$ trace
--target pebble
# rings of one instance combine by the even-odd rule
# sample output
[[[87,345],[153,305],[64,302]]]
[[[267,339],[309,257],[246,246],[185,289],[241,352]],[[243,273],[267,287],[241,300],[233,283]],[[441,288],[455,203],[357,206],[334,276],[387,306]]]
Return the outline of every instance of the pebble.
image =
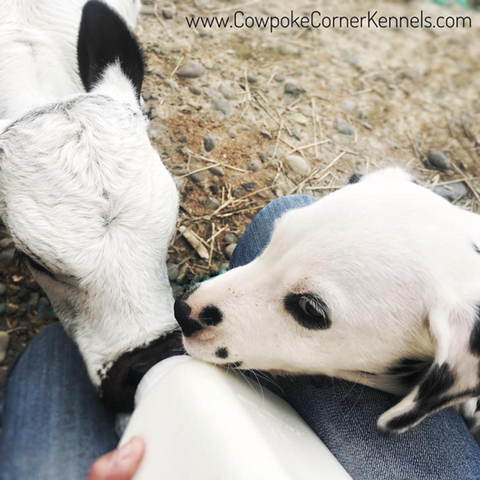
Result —
[[[187,135],[182,135],[179,139],[180,144],[181,143],[186,144],[188,143],[188,139]]]
[[[213,175],[222,176],[224,176],[224,170],[220,167],[218,166],[214,166],[209,169],[209,170]]]
[[[210,192],[215,195],[216,194],[218,193],[218,189],[219,190],[217,185],[213,184],[211,184],[209,188]]]
[[[242,187],[239,187],[234,190],[233,190],[232,194],[234,198],[237,198],[242,197],[247,194],[246,190]]]
[[[197,172],[190,175],[191,180],[197,183],[199,183],[203,181],[206,177],[205,173],[203,171],[201,172]]]
[[[9,344],[9,336],[7,332],[1,331],[0,334],[0,364],[1,362],[2,364],[5,359],[7,352]]]
[[[355,110],[356,106],[355,102],[348,100],[344,100],[340,105],[343,110],[349,112],[351,112]]]
[[[297,97],[301,94],[305,93],[306,91],[304,88],[293,83],[289,82],[286,82],[284,86],[284,92],[291,95],[295,97]]]
[[[369,114],[369,113],[367,110],[359,108],[357,112],[357,117],[362,120],[366,120],[368,118]]]
[[[236,98],[236,93],[234,89],[225,84],[221,84],[219,88],[220,93],[228,100],[232,100]]]
[[[212,151],[215,145],[213,137],[208,134],[204,136],[203,140],[203,144],[205,151],[209,152]]]
[[[167,19],[172,19],[174,15],[173,9],[166,7],[165,7],[161,9],[161,13],[164,18]]]
[[[215,98],[216,96],[216,92],[208,87],[204,87],[203,89],[203,93],[209,98]]]
[[[173,285],[172,288],[172,293],[174,297],[175,298],[176,298],[183,294],[183,287],[179,285]]]
[[[220,206],[220,201],[213,197],[208,197],[206,202],[205,203],[205,208],[211,210],[217,210]]]
[[[176,81],[168,78],[164,80],[164,83],[166,86],[175,90],[177,90],[179,87]]]
[[[354,135],[355,133],[355,128],[346,121],[343,119],[339,117],[337,117],[334,122],[335,127],[338,132],[347,135]]]
[[[179,273],[179,269],[178,265],[174,264],[168,264],[167,267],[168,277],[170,282],[174,282],[177,278]]]
[[[198,88],[192,85],[190,85],[189,88],[190,92],[195,95],[199,95],[201,94],[201,90]]]
[[[237,243],[239,239],[237,235],[231,232],[228,232],[223,238],[223,242],[224,242],[227,244],[235,244]]]
[[[218,63],[214,63],[211,68],[212,68],[213,71],[221,71],[222,68],[220,64]]]
[[[273,78],[276,81],[280,83],[285,81],[285,77],[284,75],[280,73],[276,73]]]
[[[280,198],[284,196],[285,194],[281,188],[279,187],[275,187],[273,190],[273,192],[277,198]]]
[[[258,77],[254,76],[256,75],[248,74],[247,77],[247,81],[250,83],[254,84],[258,82]]]
[[[213,98],[210,100],[213,107],[213,108],[221,113],[223,118],[221,119],[226,119],[230,117],[231,113],[231,108],[230,104],[227,100],[218,98]]]
[[[271,133],[267,130],[264,128],[262,128],[260,132],[263,137],[271,139],[272,137]]]
[[[256,183],[252,181],[248,182],[246,182],[241,185],[244,189],[250,192],[253,191],[256,186]]]
[[[9,265],[12,261],[14,257],[15,252],[15,248],[10,248],[0,252],[0,264],[3,265]]]
[[[427,156],[428,161],[431,166],[439,170],[447,170],[451,168],[451,164],[447,156],[441,151],[435,150],[431,150]]]
[[[262,169],[262,165],[261,161],[255,159],[248,161],[248,169],[251,171],[256,172]]]
[[[302,157],[297,155],[288,155],[284,158],[288,167],[292,172],[297,174],[307,176],[310,172],[310,167]]]
[[[237,245],[236,243],[231,243],[233,244],[229,244],[225,249],[225,255],[227,259],[230,259]]]
[[[197,78],[202,76],[205,72],[205,68],[200,62],[193,60],[188,60],[177,70],[176,75],[182,78]]]
[[[0,296],[4,296],[7,290],[7,288],[5,284],[1,283],[0,284]]]
[[[461,182],[448,185],[448,189],[446,186],[439,186],[435,187],[433,191],[447,200],[451,202],[459,200],[465,196],[468,192],[467,187],[464,182]]]

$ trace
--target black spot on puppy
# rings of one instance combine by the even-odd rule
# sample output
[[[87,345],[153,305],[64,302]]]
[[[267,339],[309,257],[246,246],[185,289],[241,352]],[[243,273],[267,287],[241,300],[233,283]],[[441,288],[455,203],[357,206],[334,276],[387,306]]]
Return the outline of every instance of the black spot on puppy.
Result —
[[[476,307],[476,318],[474,326],[471,333],[470,340],[469,344],[471,352],[476,356],[480,356],[480,307],[478,304]]]
[[[348,181],[348,185],[357,183],[362,179],[363,175],[361,174],[355,173],[351,175]]]
[[[398,416],[392,419],[386,424],[386,428],[379,428],[378,430],[381,435],[387,437],[391,437],[397,434],[398,431],[403,429],[408,428],[413,424],[417,422],[421,416],[419,412],[414,410]]]
[[[203,308],[199,315],[199,320],[208,326],[215,326],[222,322],[223,317],[222,313],[216,306],[210,305]]]
[[[448,391],[455,383],[455,374],[448,364],[446,363],[440,366],[434,366],[430,371],[423,382],[420,385],[417,396],[417,400],[425,404],[425,400],[434,398]]]
[[[474,243],[472,244],[474,249],[476,252],[476,253],[480,254],[480,248]]]
[[[228,357],[229,353],[228,354],[228,349],[224,347],[220,348],[218,348],[215,353],[215,356],[222,359],[226,359]]]
[[[390,366],[387,370],[387,374],[393,376],[398,384],[409,390],[413,389],[425,376],[431,367],[434,359],[426,359],[410,358],[406,357],[401,359],[396,363]]]

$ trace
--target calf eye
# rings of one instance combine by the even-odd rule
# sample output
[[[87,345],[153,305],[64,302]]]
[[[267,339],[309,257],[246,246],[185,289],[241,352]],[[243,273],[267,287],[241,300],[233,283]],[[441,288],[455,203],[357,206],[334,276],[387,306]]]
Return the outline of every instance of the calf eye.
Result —
[[[284,300],[284,304],[286,309],[301,326],[308,329],[327,329],[331,327],[331,322],[329,316],[329,310],[324,301],[314,294],[308,293],[303,294],[289,294]]]

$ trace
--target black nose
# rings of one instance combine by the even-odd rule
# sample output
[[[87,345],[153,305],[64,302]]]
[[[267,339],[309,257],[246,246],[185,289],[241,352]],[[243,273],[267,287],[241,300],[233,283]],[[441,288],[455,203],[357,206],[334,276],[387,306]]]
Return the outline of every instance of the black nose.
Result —
[[[189,337],[195,332],[203,328],[201,324],[190,317],[191,311],[190,307],[185,300],[188,295],[184,294],[177,298],[174,305],[174,313],[175,317],[181,328],[184,336]]]
[[[205,324],[209,326],[216,326],[222,321],[223,317],[222,313],[215,305],[210,305],[203,308],[199,315],[199,320]]]

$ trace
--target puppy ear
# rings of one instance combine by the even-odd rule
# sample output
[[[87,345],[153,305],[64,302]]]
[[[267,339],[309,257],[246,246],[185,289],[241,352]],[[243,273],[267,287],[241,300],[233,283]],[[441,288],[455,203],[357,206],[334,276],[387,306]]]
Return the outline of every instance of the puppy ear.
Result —
[[[449,406],[461,403],[480,395],[479,380],[480,350],[480,309],[476,307],[468,307],[448,310],[445,306],[431,312],[429,316],[431,334],[436,345],[436,351],[434,363],[413,389],[402,401],[380,416],[377,425],[380,433],[389,436],[401,433],[418,424],[427,416]]]
[[[128,95],[136,97],[139,101],[144,74],[144,64],[142,52],[137,41],[123,19],[103,2],[95,0],[90,0],[84,6],[81,19],[77,47],[77,53],[80,77],[87,91],[96,90],[101,90],[104,94],[128,100]]]

